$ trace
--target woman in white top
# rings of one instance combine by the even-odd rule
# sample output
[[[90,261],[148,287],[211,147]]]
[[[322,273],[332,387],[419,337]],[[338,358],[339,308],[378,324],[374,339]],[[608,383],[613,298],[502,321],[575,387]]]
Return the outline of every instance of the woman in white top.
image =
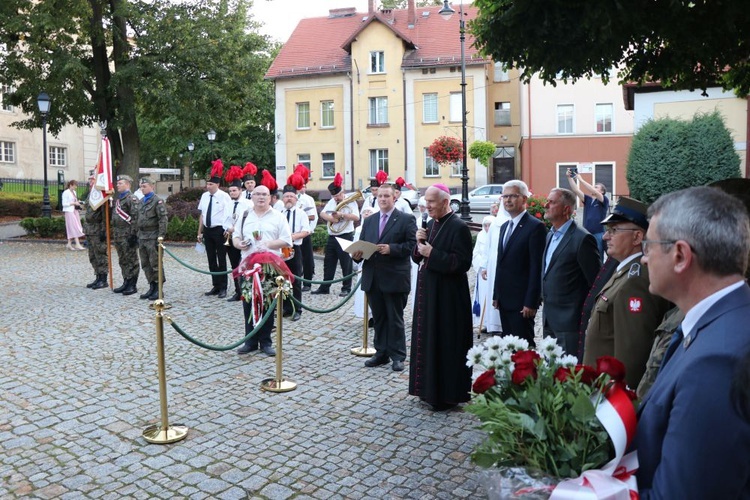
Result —
[[[78,239],[84,235],[81,224],[79,209],[81,206],[76,194],[77,182],[71,179],[67,184],[66,189],[63,193],[62,198],[62,209],[64,214],[66,226],[67,244],[67,249],[72,250],[85,250]],[[75,241],[75,247],[71,246],[73,241]]]

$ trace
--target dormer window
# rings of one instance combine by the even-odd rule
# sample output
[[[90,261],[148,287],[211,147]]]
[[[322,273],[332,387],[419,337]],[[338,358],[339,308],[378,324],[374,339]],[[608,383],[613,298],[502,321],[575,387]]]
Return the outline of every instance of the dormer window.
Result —
[[[370,51],[370,73],[373,74],[381,73],[385,73],[385,60],[383,51]]]

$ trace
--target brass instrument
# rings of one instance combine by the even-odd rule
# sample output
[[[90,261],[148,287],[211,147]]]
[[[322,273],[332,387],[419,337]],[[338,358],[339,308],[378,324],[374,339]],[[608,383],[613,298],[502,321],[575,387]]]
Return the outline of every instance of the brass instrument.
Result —
[[[354,193],[353,193],[340,202],[336,207],[335,211],[345,214],[351,213],[351,209],[346,206],[353,201],[363,200],[364,198],[361,190],[358,190]],[[348,223],[348,221],[344,219],[336,222],[327,222],[328,228],[331,234],[341,234]]]
[[[232,227],[232,231],[225,231],[225,235],[226,239],[224,243],[224,246],[233,246],[232,242],[233,232],[236,224],[238,213],[233,213],[232,216],[233,223]]]

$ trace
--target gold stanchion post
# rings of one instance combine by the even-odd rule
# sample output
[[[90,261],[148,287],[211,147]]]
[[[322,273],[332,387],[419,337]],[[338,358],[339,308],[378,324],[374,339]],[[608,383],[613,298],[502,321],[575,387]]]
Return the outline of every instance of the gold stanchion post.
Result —
[[[162,302],[163,306],[162,307],[164,310],[172,308],[172,305],[167,303],[163,301],[163,242],[164,238],[160,236],[157,240],[158,256],[158,300]],[[148,305],[150,309],[155,309],[155,302]]]
[[[276,371],[275,378],[264,379],[261,383],[261,389],[271,392],[279,393],[292,391],[297,388],[297,383],[282,379],[282,343],[283,289],[285,279],[281,276],[277,276],[276,281],[277,288],[276,295],[277,302],[276,311],[276,319],[277,323],[276,328]]]
[[[159,387],[161,418],[161,424],[148,426],[141,434],[147,442],[157,444],[166,444],[179,441],[187,437],[188,427],[181,425],[169,426],[167,403],[167,395],[165,365],[163,320],[164,303],[162,299],[162,291],[161,284],[163,273],[162,265],[163,251],[162,242],[164,238],[158,238],[158,266],[159,288],[159,299],[153,302],[153,307],[156,312],[156,332]]]
[[[368,347],[368,336],[369,330],[368,326],[369,316],[369,306],[367,293],[364,293],[363,308],[363,338],[361,347],[352,348],[350,352],[356,356],[367,357],[373,356],[376,352],[375,348]]]

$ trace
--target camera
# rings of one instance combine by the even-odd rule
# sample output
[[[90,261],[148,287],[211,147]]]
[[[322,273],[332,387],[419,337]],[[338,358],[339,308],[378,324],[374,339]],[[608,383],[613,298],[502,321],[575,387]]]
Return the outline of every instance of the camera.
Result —
[[[567,169],[570,174],[571,178],[575,180],[576,179],[578,174],[577,167],[572,167]]]

